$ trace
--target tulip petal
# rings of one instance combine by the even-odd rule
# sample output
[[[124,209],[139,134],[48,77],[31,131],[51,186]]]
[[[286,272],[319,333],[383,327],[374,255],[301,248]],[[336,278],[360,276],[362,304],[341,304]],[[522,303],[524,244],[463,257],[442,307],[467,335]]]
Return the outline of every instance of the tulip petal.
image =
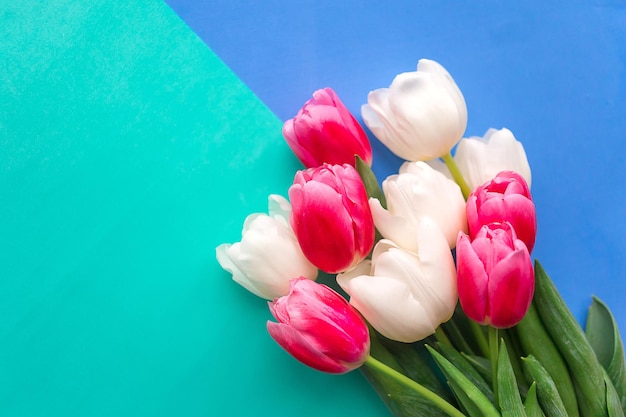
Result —
[[[291,205],[288,200],[284,197],[276,194],[271,194],[268,199],[268,212],[271,217],[278,217],[282,218],[285,222],[285,224],[288,224],[291,212]]]
[[[467,231],[466,210],[465,201],[458,185],[423,162],[407,162],[400,167],[400,174],[389,176],[383,183],[383,188],[387,202],[387,208],[391,215],[403,218],[408,227],[396,219],[393,224],[389,219],[382,218],[383,214],[379,211],[374,220],[389,223],[390,234],[385,234],[384,227],[378,227],[383,236],[400,243],[403,248],[415,251],[414,247],[406,246],[405,242],[414,240],[415,228],[422,218],[427,217],[433,220],[447,239],[449,249],[455,247],[458,231]],[[404,236],[398,235],[410,235],[408,239]]]
[[[374,226],[365,188],[355,168],[347,164],[341,165],[324,164],[320,167],[297,172],[289,192],[292,205],[291,225],[297,237],[303,252],[313,264],[329,273],[335,273],[347,270],[366,257],[374,244]]]
[[[436,158],[438,159],[434,159],[427,161],[425,161],[430,167],[437,171],[441,173],[447,178],[450,180],[454,181],[454,178],[445,164],[440,158]],[[471,190],[474,187],[470,187]]]
[[[389,88],[376,89],[368,94],[368,104],[363,106],[361,111],[366,124],[378,139],[395,154],[407,160],[415,161],[433,159],[447,154],[464,133],[467,122],[467,111],[464,99],[458,87],[448,72],[438,62],[427,60],[419,60],[416,71],[398,74],[393,80]]]
[[[398,137],[396,125],[389,107],[389,88],[381,88],[370,92],[368,95],[368,104],[362,106],[361,112],[365,123],[378,139],[390,150],[395,154],[404,158],[412,152],[410,144]]]
[[[486,319],[488,308],[488,288],[489,278],[487,274],[483,263],[472,246],[468,235],[460,233],[458,239],[456,249],[457,273],[457,278],[459,298],[463,310],[469,318],[481,324],[486,324]]]
[[[267,330],[275,341],[288,352],[298,360],[306,365],[318,370],[331,373],[344,373],[350,371],[351,369],[337,361],[330,358],[311,345],[310,341],[296,330],[284,324],[267,321]]]
[[[288,144],[300,161],[308,168],[318,167],[325,163],[355,165],[355,154],[360,156],[367,164],[371,166],[372,152],[368,137],[363,129],[332,89],[324,88],[314,92],[313,97],[304,104],[295,117],[285,122],[283,126],[283,135]]]
[[[412,173],[417,176],[416,181],[412,187],[412,205],[421,217],[427,217],[433,220],[447,239],[449,248],[454,248],[456,244],[456,239],[459,231],[467,232],[467,226],[465,200],[459,186],[453,181],[423,162],[404,163],[407,174]]]
[[[384,237],[397,243],[400,247],[413,252],[417,252],[416,230],[411,223],[402,217],[398,216],[394,216],[387,210],[383,208],[379,200],[370,198],[369,202],[375,226]]]
[[[404,133],[403,138],[408,142],[404,145],[411,148],[411,158],[406,158],[413,161],[434,159],[448,153],[454,144],[460,139],[464,132],[467,118],[460,113],[457,101],[449,95],[449,89],[444,85],[439,83],[436,75],[420,72],[398,74],[390,86],[389,101],[390,111],[394,114],[398,128]]]
[[[302,148],[301,153],[306,154],[314,163],[304,164],[309,167],[320,166],[324,163],[339,164],[349,163],[354,166],[354,155],[358,154],[371,164],[371,145],[360,125],[352,120],[353,116],[345,108],[343,112],[347,115],[342,115],[342,111],[335,107],[318,105],[309,109],[307,116],[299,118],[295,123],[295,134],[300,140],[299,144]]]
[[[490,128],[483,137],[472,137],[462,139],[458,144],[454,159],[471,189],[475,188],[492,179],[501,171],[514,171],[522,175],[529,187],[531,183],[531,170],[522,144],[516,140],[512,132],[505,128],[498,130]]]
[[[434,242],[438,253],[423,252],[426,259],[423,263],[416,254],[401,249],[391,241],[384,239],[379,242],[374,249],[371,263],[373,270],[366,264],[355,269],[337,276],[337,282],[350,296],[350,303],[384,336],[402,342],[411,342],[423,339],[434,332],[439,324],[450,318],[456,305],[456,289],[454,264],[445,239],[436,226],[431,223],[430,230],[439,235],[439,241],[426,238],[429,242]],[[442,267],[441,259],[449,267]],[[424,229],[423,234],[428,235],[428,230]]]
[[[289,292],[289,279],[300,276],[314,280],[317,276],[317,268],[308,261],[302,252],[288,221],[291,208],[290,204],[284,197],[277,195],[269,195],[268,202],[270,215],[259,213],[249,215],[244,222],[241,241],[233,244],[224,244],[216,247],[216,257],[222,268],[231,273],[234,281],[256,295],[270,300],[285,295]]]
[[[240,269],[245,272],[249,279],[256,281],[257,288],[265,293],[268,300],[287,294],[289,287],[289,280],[294,277],[303,276],[310,279],[315,279],[317,275],[317,270],[304,256],[293,233],[286,222],[281,218],[273,219],[265,215],[256,217],[249,229],[244,234],[240,243],[232,246],[229,250],[229,256],[236,261]]]
[[[414,303],[418,303],[423,311],[424,316],[421,320],[427,321],[428,329],[432,328],[432,333],[438,324],[449,319],[453,312],[455,301],[451,305],[442,300],[444,293],[451,293],[453,298],[456,302],[456,288],[453,283],[452,277],[433,275],[424,270],[425,265],[415,255],[397,248],[391,248],[377,260],[375,274],[384,277],[402,277]]]
[[[470,213],[471,209],[468,209],[468,222],[471,216],[472,220],[470,227],[480,223],[485,224],[496,222],[510,222],[518,238],[524,242],[531,252],[535,244],[536,227],[537,229],[534,203],[525,196],[518,194],[510,194],[506,196],[502,195],[495,195],[483,201],[482,204],[476,203],[476,214]]]
[[[322,127],[321,123],[311,120],[310,117],[302,115],[299,118],[290,120],[283,125],[283,135],[286,141],[298,159],[307,167],[317,166],[321,164],[319,160],[324,158],[319,158],[315,152],[319,145],[317,145],[320,141],[324,141],[323,135],[318,132]]]
[[[309,341],[316,350],[323,352],[333,352],[333,359],[345,362],[354,362],[360,360],[363,350],[363,346],[367,343],[368,335],[365,325],[361,323],[358,327],[353,324],[355,320],[362,322],[361,318],[357,316],[344,317],[340,314],[333,314],[334,310],[330,306],[321,310],[326,313],[324,314],[313,316],[306,310],[293,306],[292,305],[289,324],[292,328],[296,329],[304,334],[315,334],[317,339]],[[350,311],[350,308],[344,307],[344,311]]]
[[[350,303],[364,316],[373,327],[386,337],[394,340],[408,343],[420,340],[433,333],[436,327],[429,319],[427,314],[421,305],[413,296],[404,282],[395,277],[379,276],[358,276],[352,277],[342,274],[336,278],[341,287],[351,295]]]
[[[422,276],[417,284],[422,288],[418,293],[430,295],[430,304],[437,306],[436,313],[433,312],[434,321],[445,322],[452,316],[458,300],[457,275],[455,263],[445,237],[441,232],[438,226],[428,218],[423,218],[417,228],[417,238],[419,250],[418,254],[422,269]],[[435,298],[438,302],[434,303]]]
[[[502,328],[512,327],[523,318],[532,300],[534,289],[534,277],[531,259],[526,247],[518,244],[517,249],[496,265],[491,272],[488,286],[490,305],[490,324],[495,327]]]
[[[483,264],[488,275],[494,266],[508,256],[514,249],[514,243],[516,239],[514,230],[508,222],[503,223],[491,223],[483,226],[479,231],[472,242],[472,247]]]
[[[363,104],[361,107],[361,114],[365,124],[374,134],[380,141],[384,143],[386,137],[383,124],[378,115],[374,110],[369,104]]]
[[[222,244],[216,248],[216,257],[218,262],[223,269],[232,274],[232,279],[237,283],[244,287],[247,290],[260,297],[265,298],[267,288],[261,288],[247,277],[228,254],[229,250],[233,245],[229,244]]]
[[[362,204],[368,200],[367,192],[358,172],[350,166],[346,165],[342,166],[336,165],[332,167],[337,178],[341,178],[342,194],[345,198],[344,205],[348,210],[353,224],[352,229],[355,240],[354,247],[359,254],[368,254],[374,243],[375,233],[373,220],[369,204]],[[357,207],[359,209],[351,209]]]
[[[355,309],[339,294],[325,285],[316,284],[301,277],[290,281],[290,293],[268,304],[270,311],[279,323],[268,322],[267,327],[270,334],[283,348],[303,363],[322,371],[334,373],[343,373],[360,366],[365,360],[369,352],[369,333],[365,322]]]
[[[321,182],[311,181],[302,186],[294,185],[289,190],[289,196],[292,203],[293,211],[300,214],[294,222],[292,217],[292,226],[305,256],[315,265],[326,272],[333,273],[347,269],[352,263],[354,258],[353,254],[355,243],[352,219],[343,204],[342,196],[326,184]],[[327,235],[329,231],[333,232],[332,236]]]
[[[464,130],[467,123],[467,107],[462,93],[454,80],[447,70],[442,65],[435,61],[425,59],[418,60],[417,70],[425,72],[435,75],[439,85],[446,90],[456,105],[459,117],[459,122],[463,129]]]
[[[511,171],[504,171],[497,174],[496,177],[474,190],[469,197],[466,207],[466,212],[471,238],[475,238],[483,225],[491,223],[510,223],[518,236],[527,246],[531,252],[534,245],[537,225],[535,208],[530,195],[530,190],[521,175]]]

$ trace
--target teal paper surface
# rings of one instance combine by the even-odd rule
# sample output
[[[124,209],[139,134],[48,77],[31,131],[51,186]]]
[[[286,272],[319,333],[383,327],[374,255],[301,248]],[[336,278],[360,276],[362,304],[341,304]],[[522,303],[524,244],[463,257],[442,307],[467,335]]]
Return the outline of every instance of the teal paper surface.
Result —
[[[163,3],[155,1],[21,1],[0,5],[0,199],[0,416],[249,416],[386,415],[385,408],[358,373],[342,376],[323,375],[302,366],[282,351],[265,332],[265,321],[270,318],[265,302],[242,290],[215,262],[214,248],[220,243],[238,241],[244,217],[251,212],[265,211],[269,193],[285,194],[298,164],[282,140],[279,121]]]

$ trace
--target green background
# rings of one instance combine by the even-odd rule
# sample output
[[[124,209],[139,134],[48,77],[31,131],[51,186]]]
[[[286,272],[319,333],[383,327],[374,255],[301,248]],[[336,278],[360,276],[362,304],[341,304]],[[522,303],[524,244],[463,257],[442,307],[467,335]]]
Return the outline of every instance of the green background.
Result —
[[[265,211],[268,193],[285,194],[298,164],[281,138],[281,123],[180,20],[164,3],[157,1],[20,1],[0,4],[0,216],[0,416],[178,416],[251,415],[260,416],[385,415],[385,409],[358,373],[335,377],[315,372],[292,360],[266,335],[265,322],[269,317],[265,303],[234,284],[216,262],[214,249],[219,243],[238,241],[243,220],[251,212]]]

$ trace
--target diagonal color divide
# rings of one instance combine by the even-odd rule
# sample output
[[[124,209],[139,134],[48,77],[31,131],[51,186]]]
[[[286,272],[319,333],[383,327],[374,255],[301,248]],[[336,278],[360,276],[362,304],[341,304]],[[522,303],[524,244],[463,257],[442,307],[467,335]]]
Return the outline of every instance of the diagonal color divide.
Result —
[[[112,416],[303,415],[384,415],[384,408],[357,374],[339,378],[316,373],[290,359],[267,337],[264,324],[269,317],[265,303],[236,286],[214,261],[214,249],[219,243],[237,240],[246,214],[264,210],[268,193],[285,194],[297,165],[280,136],[280,122],[162,2],[152,1],[95,2],[54,0],[46,3],[28,0],[1,6],[0,123],[0,416]],[[312,401],[316,394],[329,389],[323,401]]]
[[[387,86],[398,72],[414,70],[417,59],[425,57],[439,61],[451,72],[466,97],[469,114],[466,136],[482,136],[489,127],[510,128],[525,147],[533,172],[533,197],[537,205],[539,230],[534,256],[544,264],[576,316],[584,323],[592,293],[609,303],[623,334],[626,327],[625,279],[626,225],[622,215],[626,200],[623,176],[626,87],[624,73],[626,66],[626,3],[622,0],[600,0],[592,2],[549,2],[533,0],[512,4],[491,0],[478,3],[456,0],[450,2],[393,0],[384,2],[371,2],[319,0],[260,2],[251,0],[212,2],[197,0],[166,0],[173,9],[282,121],[291,117],[315,89],[331,85],[352,112],[358,115],[370,89]],[[400,161],[391,157],[378,140],[374,140],[374,170],[380,178],[396,172]]]

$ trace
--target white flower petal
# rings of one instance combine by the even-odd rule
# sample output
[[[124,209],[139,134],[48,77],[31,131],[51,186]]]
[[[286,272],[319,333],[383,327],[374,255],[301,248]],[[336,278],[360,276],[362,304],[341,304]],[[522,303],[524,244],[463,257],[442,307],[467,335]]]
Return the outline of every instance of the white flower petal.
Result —
[[[378,211],[374,215],[375,223],[383,236],[395,241],[407,250],[414,250],[413,246],[407,245],[407,241],[413,241],[416,226],[422,218],[427,217],[435,222],[446,237],[450,248],[455,247],[458,231],[467,231],[465,201],[460,189],[457,184],[423,162],[407,162],[400,167],[400,174],[388,177],[383,183],[383,189],[387,202],[387,209],[390,214],[385,217],[378,207],[374,208]],[[404,225],[400,220],[391,221],[389,217],[399,217],[405,220],[408,225]],[[400,234],[404,235],[411,234],[407,237],[399,237]]]
[[[424,338],[433,333],[435,329],[423,307],[416,301],[404,282],[393,277],[361,275],[349,278],[338,275],[337,280],[341,287],[351,295],[350,303],[367,319],[369,323],[386,337],[403,342],[413,342]]]
[[[276,194],[271,194],[268,199],[268,212],[270,216],[275,217],[280,216],[288,222],[291,214],[291,205],[288,200],[284,197]]]
[[[231,245],[227,244],[220,245],[216,249],[216,257],[221,266],[233,275],[233,280],[256,295],[271,300],[289,293],[289,281],[293,278],[303,277],[314,280],[317,276],[318,271],[305,257],[289,224],[288,216],[291,207],[285,198],[278,196],[270,196],[269,203],[271,215],[256,213],[247,217],[244,223],[241,241]]]
[[[464,99],[458,87],[448,72],[438,62],[427,60],[420,60],[417,71],[398,74],[394,79],[388,89],[375,90],[368,95],[369,106],[361,107],[364,121],[380,141],[388,147],[395,154],[407,160],[430,160],[448,153],[464,133],[467,122],[467,111]]]
[[[484,137],[472,137],[462,139],[458,145],[454,159],[471,189],[475,188],[494,178],[499,172],[508,170],[517,172],[524,177],[530,188],[531,182],[531,170],[522,144],[516,140],[512,132],[505,128],[498,130],[491,128],[485,133]]]
[[[434,159],[426,162],[430,167],[437,171],[441,173],[447,178],[450,180],[454,181],[454,179],[447,166],[442,160],[438,158],[439,159]]]
[[[394,243],[386,239],[381,240],[375,247],[371,263],[361,270],[337,275],[337,282],[350,296],[350,303],[383,335],[394,340],[405,342],[413,342],[424,338],[433,333],[440,324],[452,316],[457,301],[456,272],[451,254],[444,237],[436,226],[430,220],[424,220],[417,231],[425,237],[416,240],[422,243],[418,253],[409,252],[400,248]],[[429,246],[431,238],[434,243],[433,247]]]
[[[375,225],[381,235],[396,242],[402,247],[408,250],[417,251],[415,236],[416,231],[410,222],[402,217],[393,215],[387,210],[385,210],[377,199],[369,199],[370,207]]]

